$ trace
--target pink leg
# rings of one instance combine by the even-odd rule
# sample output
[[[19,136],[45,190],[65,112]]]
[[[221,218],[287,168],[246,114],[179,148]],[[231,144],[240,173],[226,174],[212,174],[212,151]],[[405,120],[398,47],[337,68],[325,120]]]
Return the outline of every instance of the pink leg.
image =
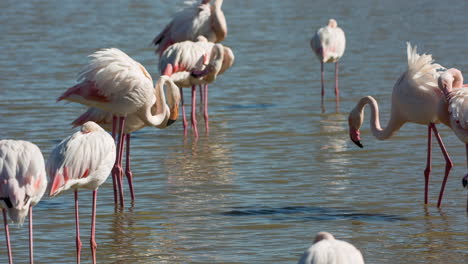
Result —
[[[200,103],[203,104],[204,100],[204,95],[205,97],[204,92],[202,88],[202,85],[199,85],[200,93]]]
[[[197,122],[196,117],[196,85],[193,85],[192,88],[192,105],[191,120],[193,132],[195,137],[198,138]]]
[[[205,124],[206,134],[210,133],[209,132],[209,124],[208,107],[208,84],[205,84],[204,87],[204,103],[203,101],[204,107],[204,114]]]
[[[339,61],[335,62],[335,92],[337,108],[339,109],[339,96],[338,79],[338,62]]]
[[[80,264],[80,257],[81,253],[82,243],[80,239],[80,235],[79,218],[79,213],[78,196],[78,192],[76,189],[74,194],[75,198],[75,212],[76,230],[76,241],[77,259],[77,264]]]
[[[118,202],[117,182],[117,181],[115,173],[112,173],[113,188],[114,194],[114,204],[117,204]],[[116,140],[117,122],[117,116],[114,115],[113,118],[112,135],[115,143]]]
[[[433,128],[434,134],[438,142],[445,160],[446,162],[445,173],[441,188],[440,194],[439,195],[437,207],[440,208],[442,199],[444,193],[445,187],[448,177],[450,171],[453,166],[453,164],[444,145],[436,127],[434,124],[432,124]]]
[[[10,239],[8,222],[6,209],[4,208],[2,209],[4,221],[4,227],[6,239],[7,248],[9,261],[9,264],[13,264],[11,246]]]
[[[425,181],[424,204],[428,204],[428,192],[430,176],[431,168],[431,162],[432,142],[432,128],[433,124],[429,124],[428,127],[428,134],[427,153],[427,160],[426,167],[424,171]]]
[[[92,264],[96,264],[96,254],[97,244],[95,240],[95,231],[96,215],[96,211],[97,193],[97,189],[93,190],[93,202],[92,213],[91,232],[90,241],[92,258],[93,260]]]
[[[135,199],[133,184],[133,175],[131,171],[130,164],[130,141],[131,137],[130,134],[126,134],[125,136],[126,142],[126,168],[125,172],[127,177],[128,182],[131,196],[131,200],[134,201]]]
[[[29,241],[30,259],[30,264],[32,264],[34,263],[33,258],[33,224],[32,220],[33,218],[32,213],[33,213],[31,204],[29,207]]]
[[[323,104],[323,102],[325,93],[324,86],[324,64],[321,60],[321,100]]]
[[[181,100],[182,113],[183,121],[184,136],[187,136],[187,121],[185,111],[184,101],[183,90],[181,86],[179,89],[180,90]]]
[[[125,121],[125,117],[119,117],[119,124],[118,137],[117,146],[116,159],[112,172],[116,179],[117,183],[117,187],[119,192],[120,204],[122,206],[124,206],[124,199],[122,181],[123,172],[122,165],[122,159],[123,145],[124,137],[123,133]]]

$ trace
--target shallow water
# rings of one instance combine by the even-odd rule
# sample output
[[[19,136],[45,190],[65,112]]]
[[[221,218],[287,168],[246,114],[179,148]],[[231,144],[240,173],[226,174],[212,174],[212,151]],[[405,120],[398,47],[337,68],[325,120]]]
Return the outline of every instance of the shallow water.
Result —
[[[464,147],[447,128],[439,127],[454,164],[441,209],[435,208],[445,164],[435,143],[429,206],[423,206],[423,173],[426,157],[426,126],[407,124],[389,141],[376,141],[368,129],[368,112],[362,134],[365,149],[360,149],[348,140],[347,114],[361,96],[372,95],[380,102],[382,124],[388,120],[392,87],[406,66],[406,40],[417,44],[421,53],[431,53],[439,64],[467,71],[468,56],[465,37],[468,33],[468,3],[464,1],[449,4],[432,1],[339,1],[333,6],[327,1],[286,1],[240,0],[224,2],[223,7],[229,26],[229,34],[225,42],[236,54],[236,64],[210,87],[210,136],[204,134],[203,117],[199,116],[200,138],[196,141],[190,136],[184,138],[180,121],[165,130],[146,128],[134,133],[132,161],[137,199],[133,207],[128,203],[124,210],[114,209],[110,178],[99,190],[97,224],[98,263],[221,263],[225,264],[296,263],[302,253],[312,243],[315,232],[327,230],[359,247],[368,263],[468,263],[468,235],[466,207],[466,190],[462,189],[461,178],[466,172]],[[86,56],[100,48],[118,47],[142,63],[153,76],[157,76],[157,63],[150,42],[182,4],[171,1],[6,1],[0,1],[0,32],[3,41],[0,51],[0,137],[30,140],[38,145],[46,158],[54,145],[75,131],[69,127],[69,122],[86,109],[81,105],[54,102],[60,93],[75,83],[76,73],[87,60]],[[35,263],[73,263],[75,258],[73,194],[68,193],[54,199],[45,199],[34,208]],[[315,29],[325,24],[332,16],[347,33],[347,49],[340,65],[341,106],[336,110],[333,92],[333,65],[326,65],[326,97],[323,113],[320,103],[320,65],[309,48],[309,40]],[[80,191],[83,264],[91,261],[88,247],[91,197],[90,191]],[[27,229],[12,226],[14,263],[26,263],[28,259]],[[7,263],[3,234],[0,243],[0,263]]]

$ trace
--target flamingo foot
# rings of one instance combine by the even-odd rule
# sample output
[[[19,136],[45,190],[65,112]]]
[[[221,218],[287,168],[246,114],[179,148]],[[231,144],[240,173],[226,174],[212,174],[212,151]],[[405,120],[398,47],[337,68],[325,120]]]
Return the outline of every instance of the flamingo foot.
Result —
[[[112,170],[112,174],[115,175],[115,178],[117,182],[118,195],[120,199],[120,205],[123,206],[124,206],[124,199],[123,188],[122,183],[123,169],[120,164],[114,164],[114,166]]]
[[[132,172],[128,167],[125,172],[127,177],[128,182],[131,196],[131,200],[134,201],[135,199],[134,189],[133,184],[133,174]]]

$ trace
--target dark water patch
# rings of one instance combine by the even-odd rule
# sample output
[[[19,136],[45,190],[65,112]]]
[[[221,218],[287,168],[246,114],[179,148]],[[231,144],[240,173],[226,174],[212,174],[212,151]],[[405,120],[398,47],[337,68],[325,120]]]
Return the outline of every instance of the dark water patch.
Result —
[[[274,104],[263,103],[259,103],[257,104],[234,104],[226,106],[227,109],[264,109],[271,108],[277,106]]]
[[[272,220],[306,220],[319,221],[342,220],[376,221],[403,221],[407,219],[396,215],[379,214],[375,213],[364,213],[353,211],[331,208],[316,207],[296,206],[288,206],[286,207],[275,208],[265,207],[261,208],[257,207],[239,207],[233,210],[227,212],[223,212],[222,215],[231,216],[247,216],[270,215],[277,216]],[[289,216],[294,214],[294,217]]]

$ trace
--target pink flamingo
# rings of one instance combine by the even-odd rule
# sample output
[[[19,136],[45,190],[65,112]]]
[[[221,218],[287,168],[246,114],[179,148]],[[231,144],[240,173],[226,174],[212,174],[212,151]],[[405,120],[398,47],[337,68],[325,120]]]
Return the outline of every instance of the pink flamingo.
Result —
[[[364,264],[364,260],[362,254],[356,247],[349,243],[345,241],[335,239],[333,235],[327,232],[319,232],[316,236],[313,245],[306,251],[304,253],[298,263],[299,264]]]
[[[162,129],[166,128],[173,123],[177,119],[178,111],[178,107],[180,100],[180,94],[179,89],[169,77],[162,75],[155,85],[159,95],[167,81],[170,85],[166,93],[168,103],[167,105],[164,96],[160,97],[161,103],[153,105],[151,109],[151,114],[157,114],[159,110],[158,106],[164,106],[163,112],[165,117],[163,122],[155,127]],[[127,115],[124,127],[124,138],[126,145],[126,167],[125,172],[128,182],[132,201],[134,201],[135,197],[132,179],[133,179],[133,174],[130,167],[130,145],[131,133],[141,129],[148,125],[135,113]],[[89,121],[92,121],[98,124],[106,130],[112,131],[113,123],[113,114],[94,107],[92,107],[72,122],[73,127],[80,126]]]
[[[445,96],[446,101],[448,105],[448,110],[447,117],[449,120],[449,125],[461,142],[465,143],[467,157],[467,168],[468,166],[468,106],[465,105],[465,101],[468,96],[468,85],[463,85],[463,76],[460,70],[452,68],[441,74],[438,80],[438,84]],[[462,180],[462,183],[465,188],[468,187],[468,174],[466,174]],[[468,199],[467,201],[467,213],[468,211]]]
[[[0,207],[3,213],[4,225],[9,262],[9,264],[13,264],[8,222],[7,213],[12,221],[22,225],[29,211],[29,243],[30,263],[33,263],[33,236],[32,207],[40,201],[47,187],[47,180],[43,155],[38,147],[31,142],[19,140],[0,140]]]
[[[310,42],[311,47],[317,56],[320,61],[321,65],[321,91],[322,105],[323,103],[323,98],[325,93],[324,88],[324,63],[335,62],[335,95],[339,104],[338,72],[338,63],[339,59],[343,56],[345,50],[346,42],[344,31],[339,27],[335,19],[330,19],[327,26],[321,28],[315,33]]]
[[[201,4],[198,4],[197,1],[188,2],[188,6],[174,15],[171,22],[154,38],[153,43],[157,47],[156,52],[160,55],[172,44],[188,40],[195,41],[198,36],[204,36],[211,42],[219,43],[227,36],[227,26],[224,14],[221,8],[223,0],[215,0],[212,6],[210,4],[211,0],[202,0]]]
[[[93,263],[96,263],[96,250],[97,246],[95,238],[96,205],[98,188],[108,177],[111,172],[116,156],[115,144],[113,138],[98,125],[93,122],[88,122],[83,125],[79,131],[61,141],[53,150],[46,164],[47,172],[50,178],[50,182],[49,187],[50,191],[49,195],[54,197],[69,189],[74,189],[75,206],[77,263],[80,263],[80,257],[82,244],[80,239],[78,199],[78,188],[84,188],[89,189],[93,191],[92,221],[91,226],[91,236],[90,240]]]
[[[160,125],[167,120],[167,113],[165,112],[164,91],[160,85],[153,89],[152,78],[143,66],[118,49],[114,48],[110,48],[95,52],[89,56],[93,59],[86,65],[80,73],[78,80],[80,83],[70,88],[57,99],[59,101],[64,99],[100,109],[113,114],[113,138],[118,131],[117,149],[115,162],[113,170],[114,194],[115,203],[117,203],[117,197],[120,196],[120,205],[124,204],[122,181],[123,172],[122,165],[122,157],[123,149],[125,120],[128,115],[134,114],[148,126],[156,126]],[[169,122],[174,122],[178,114],[178,107],[175,103],[169,115]],[[151,113],[155,103],[157,109],[156,114]],[[167,77],[160,77],[170,82]],[[117,118],[119,124],[117,129]],[[119,194],[116,193],[118,188]],[[133,181],[129,178],[129,182]]]
[[[352,141],[362,148],[359,131],[364,119],[364,114],[363,112],[365,105],[369,104],[371,112],[371,117],[370,124],[372,133],[377,139],[382,140],[388,139],[407,122],[428,125],[428,146],[426,167],[424,172],[425,178],[425,188],[424,203],[428,204],[428,187],[431,168],[431,133],[433,132],[439,144],[446,162],[445,174],[438,201],[438,207],[440,207],[446,181],[453,164],[444,146],[435,124],[441,122],[448,125],[444,108],[445,104],[442,92],[438,89],[437,84],[438,70],[442,68],[440,65],[433,63],[432,56],[425,54],[421,55],[417,54],[416,46],[412,49],[409,43],[407,43],[408,65],[408,69],[398,80],[393,89],[391,113],[390,120],[385,128],[381,128],[380,123],[378,105],[374,97],[368,96],[361,98],[355,107],[350,113],[348,117],[350,137]]]
[[[204,106],[204,111],[205,127],[208,134],[209,129],[208,120],[208,84],[213,82],[217,77],[231,67],[234,61],[234,55],[231,49],[220,44],[216,44],[209,42],[203,37],[199,37],[197,42],[189,41],[180,42],[172,45],[164,51],[159,60],[159,68],[162,74],[168,75],[180,89],[182,104],[182,109],[184,132],[185,136],[187,133],[187,122],[185,117],[185,113],[182,88],[185,87],[192,87],[192,105],[191,122],[195,137],[198,137],[197,123],[195,114],[196,100],[196,85],[205,85]]]

